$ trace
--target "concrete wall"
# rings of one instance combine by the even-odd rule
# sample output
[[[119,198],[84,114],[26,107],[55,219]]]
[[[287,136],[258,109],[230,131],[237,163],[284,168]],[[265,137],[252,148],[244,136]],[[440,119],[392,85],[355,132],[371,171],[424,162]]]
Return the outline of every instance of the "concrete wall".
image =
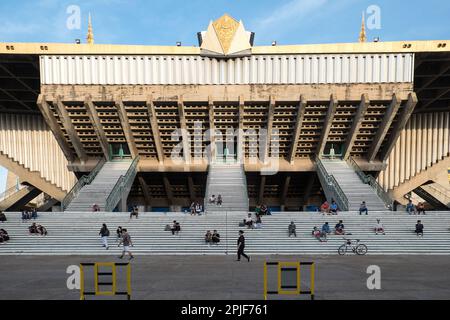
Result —
[[[32,171],[38,171],[41,175],[52,183],[66,191],[70,190],[76,181],[75,175],[67,169],[67,161],[62,152],[51,131],[49,130],[42,117],[31,115],[22,115],[0,114],[0,150],[10,157],[17,161],[25,167]]]

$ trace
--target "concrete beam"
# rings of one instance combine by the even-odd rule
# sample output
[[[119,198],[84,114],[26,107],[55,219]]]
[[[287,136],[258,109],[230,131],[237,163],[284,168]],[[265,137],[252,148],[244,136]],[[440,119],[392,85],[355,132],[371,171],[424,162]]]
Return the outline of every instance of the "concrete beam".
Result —
[[[188,182],[188,188],[191,201],[195,201],[197,197],[196,197],[194,185],[193,179],[191,175],[190,174],[187,178]]]
[[[141,188],[143,192],[144,198],[145,199],[146,211],[148,211],[148,207],[151,206],[151,201],[150,192],[147,184],[142,176],[138,176],[138,180],[140,184]]]
[[[264,192],[266,181],[266,176],[264,175],[260,175],[260,183],[258,195],[258,200],[259,204],[262,204],[264,199]]]
[[[136,158],[139,154],[138,150],[136,146],[135,140],[131,130],[131,126],[129,124],[129,120],[125,107],[121,98],[117,97],[115,100],[115,103],[118,114],[124,134],[131,154],[132,158]]]
[[[186,163],[190,163],[191,156],[190,149],[190,145],[189,138],[186,121],[184,110],[184,105],[182,96],[178,96],[178,100],[177,101],[179,117],[181,133],[182,137],[183,152],[183,156]]]
[[[209,123],[209,128],[210,136],[209,134],[210,144],[210,159],[215,159],[216,153],[216,137],[214,119],[214,103],[211,96],[209,96],[208,99],[208,103]]]
[[[75,150],[78,157],[81,161],[86,161],[88,158],[81,141],[74,126],[67,110],[65,106],[62,102],[60,97],[57,97],[56,101],[52,102],[66,131]]]
[[[317,174],[314,172],[313,171],[310,175],[310,177],[308,180],[305,191],[303,199],[303,205],[306,205],[309,198],[311,194],[312,189],[317,178]]]
[[[85,99],[84,103],[86,110],[91,122],[98,139],[103,152],[105,157],[105,159],[109,159],[109,145],[104,131],[96,109],[89,95]]]
[[[158,162],[163,163],[165,157],[161,140],[160,132],[157,119],[155,106],[154,105],[152,96],[148,96],[146,102],[147,110],[149,117],[150,124],[152,132],[153,140],[154,140],[155,148],[157,152]]]
[[[245,104],[243,95],[240,95],[239,98],[238,112],[239,120],[238,127],[237,148],[237,158],[240,163],[243,163],[245,156],[245,151],[244,130],[244,108]]]
[[[390,135],[389,140],[382,153],[381,160],[386,161],[390,154],[401,133],[409,119],[414,110],[414,109],[417,104],[418,100],[416,95],[413,91],[409,96],[406,104],[391,134]]]
[[[300,137],[300,133],[305,113],[306,109],[307,102],[303,95],[301,95],[297,111],[297,119],[295,127],[293,134],[290,150],[288,157],[288,161],[292,163],[294,160],[297,148],[298,142]]]
[[[263,148],[264,148],[263,153],[263,157],[262,162],[267,164],[267,160],[269,156],[269,154],[271,143],[272,132],[275,107],[275,99],[273,95],[271,95],[269,99],[269,104],[267,118],[267,133],[265,139],[262,140],[264,141]]]
[[[370,102],[367,94],[362,94],[360,104],[353,119],[352,126],[349,133],[344,147],[343,154],[343,158],[346,159],[349,157],[355,141],[356,141],[357,135],[360,129],[365,115],[370,104]]]
[[[338,101],[335,97],[333,93],[330,97],[330,100],[328,109],[324,122],[320,140],[317,147],[317,154],[320,158],[321,156],[325,147],[331,127],[337,107],[338,103]]]
[[[49,127],[59,145],[67,160],[70,162],[74,160],[74,157],[71,149],[66,139],[65,138],[60,126],[57,121],[52,112],[48,104],[44,95],[40,94],[37,101],[37,105],[41,112],[45,121]]]
[[[374,138],[370,148],[368,152],[368,161],[373,161],[375,158],[388,131],[396,115],[401,103],[401,101],[395,93],[389,106],[386,111],[386,112]]]

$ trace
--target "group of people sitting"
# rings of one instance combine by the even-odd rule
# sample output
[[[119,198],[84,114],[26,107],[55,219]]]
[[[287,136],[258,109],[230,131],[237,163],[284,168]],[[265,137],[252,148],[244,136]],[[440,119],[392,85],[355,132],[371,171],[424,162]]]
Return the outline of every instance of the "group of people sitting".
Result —
[[[201,215],[202,211],[203,211],[203,207],[199,202],[195,201],[191,203],[190,210],[190,214],[193,215]]]
[[[220,234],[216,231],[218,230],[214,230],[212,234],[210,230],[208,230],[205,235],[205,242],[208,244],[213,243],[218,244],[220,241]]]
[[[217,206],[221,206],[222,204],[222,196],[220,194],[216,197],[214,194],[210,196],[209,200],[208,200],[210,204],[216,204]]]
[[[23,209],[21,213],[22,221],[23,222],[25,222],[27,220],[36,219],[38,217],[37,210],[34,208],[30,210]]]
[[[421,211],[425,216],[425,206],[423,202],[419,202],[416,206],[413,204],[411,200],[409,200],[407,205],[406,206],[406,210],[410,215],[413,214],[421,214]]]
[[[48,234],[48,233],[45,227],[39,224],[33,223],[29,228],[29,233],[32,234],[39,234],[43,236]]]
[[[171,231],[172,233],[172,235],[178,234],[181,230],[181,226],[180,223],[175,220],[174,219],[172,226],[166,224],[165,231]]]
[[[324,215],[327,214],[337,215],[339,210],[337,205],[335,201],[333,199],[331,203],[331,204],[327,201],[324,202],[320,207],[320,213],[321,211]]]
[[[3,244],[10,240],[8,233],[5,229],[0,229],[0,243]]]
[[[261,215],[257,213],[255,219],[252,218],[252,214],[248,212],[248,216],[244,218],[242,224],[241,222],[240,226],[247,226],[247,228],[251,229],[255,228],[258,229],[262,228],[262,222]]]
[[[268,207],[264,204],[263,204],[255,207],[255,212],[256,216],[263,215],[271,215],[271,213]]]

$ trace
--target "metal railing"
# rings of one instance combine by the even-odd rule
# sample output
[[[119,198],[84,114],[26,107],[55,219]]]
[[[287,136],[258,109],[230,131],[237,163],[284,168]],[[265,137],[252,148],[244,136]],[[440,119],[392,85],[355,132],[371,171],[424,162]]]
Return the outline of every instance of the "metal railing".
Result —
[[[123,194],[129,191],[133,183],[137,173],[137,167],[139,160],[139,156],[132,161],[130,166],[125,175],[121,175],[113,188],[106,201],[105,207],[105,211],[113,211],[121,199]]]
[[[349,157],[347,161],[348,164],[352,167],[363,183],[367,184],[374,190],[378,197],[382,200],[386,207],[390,210],[392,210],[393,206],[393,201],[389,196],[388,194],[377,181],[372,175],[369,175],[365,174],[352,157]]]
[[[78,194],[81,189],[86,185],[90,184],[95,178],[105,163],[107,159],[101,159],[90,173],[89,175],[83,175],[72,188],[65,197],[62,201],[61,204],[62,211],[65,211],[66,209],[72,201]]]
[[[323,187],[327,189],[325,193],[331,194],[339,207],[341,211],[349,211],[349,206],[348,199],[333,175],[328,174],[322,162],[319,157],[316,157],[316,162],[318,175]]]
[[[4,191],[5,192],[0,193],[0,202],[4,200],[12,195],[17,192],[26,187],[25,185],[16,185],[12,187]]]

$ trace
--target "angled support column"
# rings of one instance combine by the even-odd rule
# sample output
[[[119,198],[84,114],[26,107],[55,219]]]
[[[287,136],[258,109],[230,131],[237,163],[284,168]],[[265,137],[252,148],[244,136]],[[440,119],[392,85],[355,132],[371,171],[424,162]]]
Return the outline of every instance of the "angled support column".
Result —
[[[169,180],[165,174],[163,177],[163,179],[164,187],[168,198],[169,204],[169,206],[172,206],[174,203],[174,198],[171,185]]]
[[[289,175],[288,174],[285,178],[281,195],[280,200],[281,210],[284,211],[286,203],[286,200],[288,192],[291,176]]]
[[[386,161],[390,154],[401,133],[409,119],[418,101],[416,94],[413,92],[408,95],[408,99],[406,104],[400,116],[400,117],[396,123],[392,133],[390,135],[389,140],[386,146],[382,152],[381,157],[382,161]]]
[[[244,163],[245,153],[244,129],[244,106],[245,104],[243,95],[240,95],[239,98],[238,114],[239,118],[238,128],[237,139],[237,158],[240,163]]]
[[[121,98],[117,97],[115,100],[115,103],[118,114],[124,134],[132,157],[133,158],[137,157],[139,154],[134,138],[132,134],[131,127],[129,124],[129,120],[125,107]]]
[[[330,96],[330,100],[328,109],[324,123],[319,143],[317,147],[317,154],[320,158],[324,150],[328,137],[334,117],[337,107],[338,103],[337,98],[336,100],[333,94]]]
[[[196,196],[195,191],[193,179],[191,175],[189,175],[188,178],[188,188],[191,202],[196,200]]]
[[[180,122],[181,132],[182,138],[183,152],[184,159],[186,163],[190,163],[191,154],[190,153],[190,147],[189,138],[186,121],[184,110],[184,106],[183,101],[181,97],[178,97],[178,103],[177,101]]]
[[[297,114],[297,120],[295,126],[295,127],[291,141],[292,141],[290,150],[288,158],[288,161],[292,164],[294,161],[295,156],[299,139],[300,137],[300,133],[306,109],[307,102],[303,95],[301,95],[298,107]]]
[[[211,96],[208,96],[208,102],[209,122],[209,127],[210,137],[209,135],[210,143],[210,158],[211,160],[215,159],[216,153],[216,136],[215,132],[214,115],[214,104]]]
[[[83,146],[79,137],[71,120],[68,112],[61,100],[62,99],[58,96],[56,100],[53,104],[67,133],[79,159],[84,163],[88,158],[86,154]]]
[[[303,199],[303,205],[306,205],[309,198],[316,179],[316,173],[314,172],[312,172],[308,181],[306,187]]]
[[[151,206],[151,201],[150,192],[147,184],[142,176],[140,176],[139,175],[138,180],[142,189],[145,201],[146,209],[147,212],[149,207]]]
[[[263,201],[264,197],[264,192],[266,181],[266,177],[265,175],[261,175],[260,178],[260,184],[258,196],[258,201],[257,205],[261,205]]]
[[[85,105],[86,110],[94,129],[105,157],[105,159],[109,159],[109,151],[108,142],[96,109],[94,105],[90,96],[86,96],[84,103]]]
[[[44,95],[40,94],[37,101],[37,105],[41,112],[45,121],[49,127],[53,134],[60,147],[66,158],[69,162],[73,162],[74,158],[72,151],[64,136],[64,135],[53,113],[50,109],[50,107],[47,102]]]
[[[388,131],[396,115],[402,101],[394,94],[392,100],[378,129],[368,153],[368,161],[373,161],[375,158]]]
[[[146,104],[151,128],[154,142],[157,153],[158,160],[161,164],[164,160],[164,153],[158,124],[156,114],[156,110],[151,96],[150,95],[147,99]]]
[[[354,117],[351,128],[346,141],[343,152],[343,160],[347,159],[350,155],[352,149],[356,140],[357,136],[362,124],[362,122],[369,106],[370,102],[367,94],[363,93],[361,97],[361,101]]]
[[[274,96],[271,95],[269,101],[268,115],[267,122],[267,131],[263,147],[264,149],[262,163],[266,163],[269,156],[269,152],[271,143],[271,138],[272,134],[273,124],[275,105],[275,100]]]

